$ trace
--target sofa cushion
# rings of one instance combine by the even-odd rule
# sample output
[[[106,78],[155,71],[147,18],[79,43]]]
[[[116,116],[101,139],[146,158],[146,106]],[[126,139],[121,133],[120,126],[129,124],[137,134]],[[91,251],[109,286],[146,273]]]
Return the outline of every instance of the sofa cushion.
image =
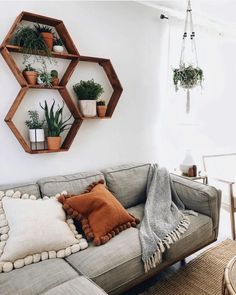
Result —
[[[150,166],[150,164],[125,164],[127,165],[122,165],[106,169],[102,171],[105,177],[108,188],[117,198],[125,208],[131,207],[136,205],[145,201],[146,197],[146,192],[147,178]]]
[[[213,240],[214,235],[212,219],[205,215],[199,214],[198,216],[194,216],[190,215],[189,217],[191,222],[188,230],[182,235],[180,240],[176,243],[172,245],[171,246],[164,254],[164,259],[168,260],[177,258],[185,254],[186,253],[186,249],[189,250],[195,250],[193,249],[200,247],[204,242],[209,242]]]
[[[80,273],[90,278],[91,279],[108,293],[128,281],[136,278],[145,273],[141,259],[141,246],[139,242],[139,231],[135,228],[130,228],[116,236],[103,246],[96,247],[91,244],[87,249],[83,251],[83,255],[74,254],[65,259]]]
[[[102,178],[104,181],[104,176],[101,172],[97,171],[92,171],[94,172],[85,172],[74,174],[63,176],[47,177],[42,179],[38,181],[42,195],[45,196],[51,196],[56,194],[65,190],[69,194],[80,194],[84,192],[89,185],[93,182],[98,181]]]
[[[145,205],[146,204],[143,203],[139,204],[135,206],[128,208],[127,209],[128,212],[140,220],[140,224],[136,227],[140,227],[141,221],[142,220],[144,216],[144,211]]]
[[[109,293],[116,290],[116,289],[134,279],[144,275],[144,270],[143,263],[141,259],[141,248],[139,240],[139,229],[132,228],[123,232],[104,245],[99,247],[95,247],[91,245],[85,250],[72,255],[66,259],[70,264],[82,274],[86,275],[107,292]],[[189,216],[191,222],[189,228],[177,243],[171,246],[169,250],[165,252],[163,259],[173,259],[178,258],[185,253],[189,253],[198,247],[201,247],[213,240],[212,233],[212,220],[207,216],[200,214],[197,216]],[[141,212],[141,206],[137,206],[131,209],[133,210]],[[161,269],[158,266],[156,270]]]
[[[104,181],[100,179],[100,181],[92,183],[88,188],[84,194],[77,195],[69,197],[62,195],[58,199],[63,205],[63,207],[67,213],[69,215],[73,218],[81,221],[82,227],[87,239],[92,241],[95,246],[107,243],[110,239],[120,232],[132,226],[136,227],[139,222],[140,221],[128,213],[121,204],[104,185]]]
[[[20,184],[15,184],[1,185],[0,187],[0,191],[4,191],[12,189],[12,190],[16,191],[20,191],[22,194],[27,193],[27,194],[37,196],[35,197],[40,198],[41,196],[38,184],[34,183],[22,183]]]
[[[57,286],[77,277],[78,277],[78,273],[65,261],[62,259],[51,259],[38,263],[29,265],[21,269],[17,269],[11,272],[7,273],[0,273],[0,294],[3,295],[17,294],[18,295],[34,295],[41,294],[46,291]]]
[[[10,271],[14,268],[20,268],[29,264],[48,259],[58,257],[62,258],[89,246],[86,240],[81,237],[75,229],[72,219],[68,219],[61,205],[56,198],[38,199],[35,196],[31,195],[29,200],[29,195],[25,194],[21,194],[12,190],[9,190],[5,193],[0,193],[0,204],[3,214],[0,214],[1,219],[0,226],[1,239],[0,254],[0,272],[6,272]]]
[[[90,280],[84,277],[85,276],[80,276],[78,277],[73,279],[69,281],[64,282],[64,283],[57,286],[44,293],[44,295],[90,295],[88,294],[95,295],[103,295],[107,294],[99,287]]]

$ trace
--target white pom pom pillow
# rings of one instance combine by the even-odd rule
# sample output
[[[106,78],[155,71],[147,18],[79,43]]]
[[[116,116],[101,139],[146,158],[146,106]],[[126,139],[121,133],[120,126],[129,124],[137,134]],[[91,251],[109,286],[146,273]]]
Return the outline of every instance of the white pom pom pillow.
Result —
[[[22,194],[18,191],[9,190],[5,192],[0,191],[0,272],[8,272],[14,269],[22,267],[26,265],[53,258],[63,258],[88,247],[87,241],[77,232],[72,219],[67,217],[61,205],[57,200],[57,196],[50,198],[46,197],[39,199],[32,195]]]

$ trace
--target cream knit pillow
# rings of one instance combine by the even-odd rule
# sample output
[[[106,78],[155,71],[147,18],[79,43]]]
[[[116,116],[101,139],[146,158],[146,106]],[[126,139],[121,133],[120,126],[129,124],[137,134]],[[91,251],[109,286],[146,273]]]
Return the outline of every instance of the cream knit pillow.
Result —
[[[57,200],[57,196],[51,198],[37,199],[34,195],[22,194],[18,191],[9,190],[5,192],[0,191],[0,272],[8,272],[16,268],[20,268],[29,264],[52,258],[63,258],[88,247],[87,241],[77,232],[74,224],[71,218],[67,218],[62,206]]]

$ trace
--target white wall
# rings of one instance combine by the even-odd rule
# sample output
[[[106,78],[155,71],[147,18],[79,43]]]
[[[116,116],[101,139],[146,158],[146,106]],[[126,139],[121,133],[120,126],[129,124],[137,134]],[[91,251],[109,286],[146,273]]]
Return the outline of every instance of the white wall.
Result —
[[[214,29],[199,25],[195,26],[199,65],[203,69],[205,78],[203,84],[203,90],[199,87],[193,90],[191,94],[191,111],[189,115],[185,114],[186,92],[182,90],[176,93],[173,85],[171,68],[178,67],[184,23],[176,19],[170,18],[170,20],[165,22],[165,28],[163,34],[163,45],[166,49],[166,55],[162,55],[165,60],[163,69],[168,69],[167,78],[165,81],[165,86],[162,90],[161,101],[161,123],[158,127],[158,133],[161,139],[161,143],[159,151],[160,162],[171,169],[178,167],[183,159],[186,149],[191,149],[197,165],[201,170],[202,166],[202,155],[207,154],[227,153],[236,151],[235,122],[235,114],[236,106],[235,93],[236,61],[235,57],[236,47],[236,40],[222,28],[222,32]]]
[[[0,101],[0,168],[0,184],[33,180],[46,176],[71,173],[105,167],[111,165],[133,161],[156,161],[158,157],[158,145],[160,140],[157,133],[160,116],[160,88],[163,75],[160,69],[163,57],[161,53],[163,24],[160,20],[158,11],[143,6],[133,2],[78,2],[17,1],[13,2],[0,2],[1,18],[0,40],[3,40],[15,18],[23,10],[58,18],[63,20],[81,54],[111,58],[113,64],[124,89],[118,105],[111,120],[93,120],[84,122],[77,135],[69,152],[40,155],[26,154],[5,123],[4,118],[19,90],[19,86],[3,59],[0,57],[0,84],[1,88]],[[23,130],[27,109],[38,108],[38,101],[55,97],[49,90],[41,94],[32,91],[32,96],[28,96],[16,117],[16,121]],[[94,78],[92,69],[89,77],[88,68],[84,66],[77,70],[84,73],[85,77]],[[107,84],[105,78],[100,78],[96,68],[94,74],[101,83]],[[75,72],[71,85],[80,80],[81,76]],[[110,88],[106,85],[107,94]]]

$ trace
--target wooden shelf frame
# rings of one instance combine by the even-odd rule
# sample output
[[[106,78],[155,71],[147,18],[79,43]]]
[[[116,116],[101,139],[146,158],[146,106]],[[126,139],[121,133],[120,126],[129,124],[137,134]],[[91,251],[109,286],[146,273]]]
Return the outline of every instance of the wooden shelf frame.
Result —
[[[27,87],[22,87],[10,108],[5,118],[5,121],[15,136],[26,152],[31,154],[46,153],[65,151],[69,150],[70,147],[82,123],[82,121],[76,108],[75,107],[73,102],[71,98],[68,94],[68,92],[64,93],[63,89],[56,89],[54,90],[58,90],[61,96],[68,108],[74,120],[61,146],[61,149],[56,151],[48,150],[49,149],[43,150],[32,150],[29,145],[15,125],[13,121],[14,116],[22,101],[29,90],[30,88],[26,86]]]
[[[81,55],[80,57],[80,61],[87,62],[96,63],[100,65],[103,69],[109,81],[112,88],[113,88],[113,92],[108,102],[106,114],[104,119],[106,119],[111,118],[118,102],[123,91],[123,89],[116,73],[110,59],[103,58],[97,57],[85,56]],[[80,114],[81,118],[86,120],[87,119],[102,119],[98,117],[87,118],[82,116],[81,112]]]
[[[10,108],[5,118],[5,121],[19,142],[27,153],[33,154],[37,154],[68,151],[84,119],[107,119],[111,118],[121,95],[123,89],[110,60],[111,59],[87,56],[81,56],[78,51],[63,22],[63,21],[56,19],[32,13],[23,11],[16,19],[2,43],[0,47],[1,54],[21,87],[21,89]],[[60,150],[55,151],[49,150],[32,150],[28,143],[14,124],[13,119],[16,112],[26,94],[31,89],[36,89],[40,90],[45,89],[55,90],[59,92],[62,98],[65,102],[74,119],[74,120],[61,146]],[[15,53],[24,54],[24,48],[9,43],[18,25],[24,20],[29,22],[38,23],[54,27],[59,36],[62,40],[67,52],[59,53],[52,51],[50,57],[54,58],[70,60],[70,62],[62,77],[58,86],[48,87],[42,87],[39,85],[29,85],[26,80],[14,59],[14,56],[10,53]],[[80,112],[79,108],[74,103],[66,87],[67,84],[76,67],[79,66],[80,61],[90,62],[99,64],[103,69],[113,89],[113,92],[108,103],[106,115],[104,118],[95,117],[91,118],[84,118]],[[35,52],[34,55],[46,56],[45,52]]]
[[[5,118],[7,124],[19,142],[27,153],[36,154],[57,152],[68,151],[82,123],[82,119],[67,90],[66,89],[66,85],[79,61],[80,55],[63,22],[60,20],[27,12],[22,12],[16,19],[0,47],[1,53],[2,55],[21,87],[19,92]],[[14,124],[13,119],[16,112],[26,94],[31,89],[36,89],[40,90],[44,89],[55,90],[59,92],[73,117],[74,120],[61,146],[60,150],[55,151],[49,150],[32,150],[28,143]],[[63,75],[59,85],[51,87],[42,87],[39,85],[32,85],[28,84],[20,69],[18,67],[11,53],[12,52],[23,54],[25,50],[19,46],[11,45],[10,41],[17,27],[23,20],[46,25],[54,27],[65,46],[67,52],[61,53],[51,52],[51,57],[70,60],[69,64]],[[37,52],[36,55],[46,56],[45,52]]]

